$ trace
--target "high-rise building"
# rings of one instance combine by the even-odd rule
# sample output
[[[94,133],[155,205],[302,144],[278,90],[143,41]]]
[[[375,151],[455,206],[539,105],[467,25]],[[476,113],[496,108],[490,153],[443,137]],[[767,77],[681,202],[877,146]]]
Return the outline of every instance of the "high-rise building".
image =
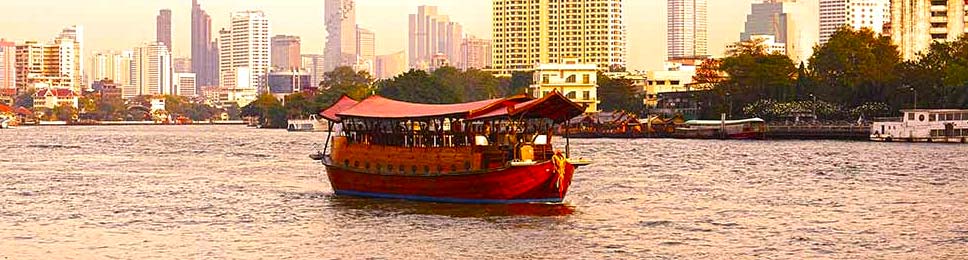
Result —
[[[820,0],[820,43],[825,44],[833,33],[840,28],[845,27],[857,30],[864,28],[870,29],[879,34],[883,33],[884,24],[890,23],[890,0]]]
[[[156,18],[156,41],[159,42],[164,43],[167,47],[171,54],[172,48],[172,41],[171,20],[172,22],[171,10],[167,9],[163,9],[159,11],[159,14]]]
[[[122,52],[100,52],[96,53],[92,56],[89,68],[90,68],[89,80],[98,81],[109,80],[117,86],[124,86],[131,85],[131,74],[132,68],[133,52],[128,51]]]
[[[813,55],[813,47],[819,43],[820,21],[818,0],[765,0],[761,3],[753,3],[745,24],[745,29],[740,38],[741,42],[751,40],[753,35],[774,35],[777,43],[782,43],[786,45],[787,56],[791,58],[795,63],[805,62]]]
[[[219,67],[221,88],[229,93],[228,101],[237,102],[239,106],[244,106],[255,100],[259,90],[265,86],[264,81],[271,68],[271,47],[270,37],[271,33],[269,20],[262,11],[243,11],[232,13],[229,28],[220,30],[219,47]]]
[[[276,70],[288,70],[301,68],[301,48],[300,37],[296,36],[280,35],[272,36],[271,49],[272,55],[272,67]]]
[[[668,50],[667,55],[667,59],[672,60],[686,58],[699,58],[708,57],[708,23],[707,0],[667,0],[668,21],[667,46]]]
[[[144,95],[159,95],[163,94],[170,95],[175,95],[172,59],[167,46],[160,42],[149,42],[135,48],[132,68],[133,74],[131,87],[122,88],[122,97],[127,98]]]
[[[84,30],[82,26],[74,25],[63,29],[56,41],[73,41],[74,49],[72,61],[75,62],[73,66],[76,71],[72,74],[74,77],[75,91],[79,91],[85,87],[84,76],[82,72],[86,71],[83,53],[84,49]]]
[[[433,60],[436,55],[439,61],[441,54],[447,62],[451,64],[461,64],[460,58],[462,53],[461,48],[463,36],[463,27],[458,23],[450,21],[448,16],[439,14],[437,6],[418,6],[416,14],[409,14],[409,63],[413,68],[426,70],[430,68]]]
[[[183,57],[181,58],[174,58],[173,62],[174,66],[174,69],[175,73],[193,73],[192,70],[192,62],[191,58]]]
[[[0,39],[0,93],[5,89],[16,89],[16,45],[12,42],[8,42],[3,39]]]
[[[277,71],[271,72],[268,76],[268,93],[283,95],[301,92],[312,92],[316,90],[318,86],[311,82],[311,76],[305,72],[297,70],[290,70],[286,71]]]
[[[918,54],[927,51],[933,42],[954,41],[968,32],[968,1],[962,0],[893,0],[891,7],[891,32],[892,42],[898,46],[903,58],[909,60],[917,58]]]
[[[357,27],[356,37],[357,39],[357,56],[358,58],[357,63],[358,69],[372,73],[374,72],[373,67],[375,60],[375,34],[371,31],[363,28]]]
[[[490,40],[480,39],[470,35],[468,37],[464,38],[461,47],[462,53],[461,51],[460,64],[457,66],[461,69],[468,69],[472,68],[483,69],[490,68],[492,59],[491,52],[492,54],[491,42]]]
[[[324,17],[326,30],[328,35],[326,45],[324,50],[325,60],[325,71],[327,72],[341,66],[353,66],[357,64],[357,50],[355,8],[354,0],[326,0]]]
[[[212,41],[211,22],[211,18],[200,6],[196,0],[193,0],[192,15],[192,57],[192,72],[196,73],[197,84],[199,87],[206,86],[217,86],[219,83],[218,58],[218,50],[216,44]]]
[[[302,69],[306,71],[310,76],[310,80],[314,86],[318,86],[323,79],[325,71],[325,64],[323,55],[315,54],[301,54],[302,62]]]
[[[400,51],[395,53],[377,56],[375,63],[375,72],[374,76],[378,79],[389,79],[394,77],[407,71],[407,58],[404,51]]]
[[[174,85],[175,95],[190,97],[197,95],[196,76],[194,73],[174,73],[175,83],[175,87]]]
[[[17,88],[21,90],[47,88],[70,89],[74,91],[82,90],[76,82],[78,78],[76,75],[80,73],[77,67],[76,41],[65,38],[57,38],[54,43],[46,44],[30,41],[17,45],[15,63]]]
[[[534,69],[535,64],[562,63],[564,58],[574,57],[582,64],[596,64],[600,70],[606,70],[612,67],[626,67],[626,29],[624,24],[622,0],[567,0],[557,1],[535,0],[493,0],[492,31],[493,50],[492,67],[499,75],[509,75],[514,71],[529,71]]]

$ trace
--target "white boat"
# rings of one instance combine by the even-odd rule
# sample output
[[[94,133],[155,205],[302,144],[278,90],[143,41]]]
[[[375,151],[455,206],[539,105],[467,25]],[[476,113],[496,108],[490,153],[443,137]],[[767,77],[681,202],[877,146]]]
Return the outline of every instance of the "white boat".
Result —
[[[915,110],[902,110],[903,114],[902,118],[892,118],[878,119],[872,124],[870,140],[874,141],[895,142],[931,142],[954,143],[968,143],[968,109],[919,109]]]
[[[295,132],[317,132],[328,131],[327,121],[323,119],[318,119],[315,115],[311,115],[309,119],[292,119],[288,120],[287,130]]]

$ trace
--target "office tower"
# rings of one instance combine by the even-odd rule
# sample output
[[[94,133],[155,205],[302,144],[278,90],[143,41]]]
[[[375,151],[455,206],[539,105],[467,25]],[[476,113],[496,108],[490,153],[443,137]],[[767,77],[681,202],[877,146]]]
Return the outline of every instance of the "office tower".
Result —
[[[375,71],[374,76],[378,79],[389,79],[394,77],[407,71],[408,67],[406,54],[403,50],[398,52],[386,55],[381,55],[376,57],[375,65]]]
[[[206,86],[215,86],[219,85],[218,58],[217,44],[213,42],[211,32],[211,18],[200,6],[197,2],[197,0],[193,0],[192,15],[192,53],[191,57],[192,61],[192,70],[197,76],[197,84],[199,87]]]
[[[171,14],[171,10],[167,9],[163,9],[159,11],[159,14],[156,18],[156,41],[163,43],[168,47],[169,53],[171,53],[173,46],[172,48]]]
[[[174,73],[175,83],[174,91],[175,89],[175,95],[184,96],[188,97],[197,96],[196,76],[195,73]]]
[[[837,30],[843,27],[859,30],[863,28],[867,28],[872,30],[878,34],[882,33],[885,24],[890,23],[890,0],[820,0],[820,43],[825,44],[833,33]]]
[[[271,38],[272,67],[277,70],[288,70],[301,68],[301,50],[300,37],[296,36],[281,35],[277,35]]]
[[[374,72],[373,66],[375,62],[375,34],[371,31],[363,28],[357,27],[356,37],[357,41],[357,48],[356,46],[357,54],[357,70],[366,71],[370,73]]]
[[[771,35],[775,37],[776,42],[785,44],[787,54],[795,63],[806,62],[813,55],[813,47],[819,43],[819,6],[816,0],[765,0],[761,3],[753,3],[745,24],[745,29],[740,38],[741,41],[749,41],[754,36],[760,36]]]
[[[314,86],[318,86],[323,79],[325,71],[325,67],[324,56],[317,54],[302,54],[301,57],[302,62],[301,62],[303,70],[305,70],[310,76],[311,81]]]
[[[0,93],[5,89],[16,89],[17,85],[16,84],[16,45],[12,42],[8,42],[3,39],[0,39]]]
[[[174,70],[175,73],[193,73],[192,70],[192,61],[190,58],[184,57],[182,58],[174,58],[173,62]]]
[[[264,87],[264,79],[270,71],[271,59],[270,22],[262,11],[243,11],[232,13],[229,28],[220,30],[219,47],[219,67],[221,87],[229,93],[228,101],[235,101],[242,107],[255,100],[260,89]]]
[[[668,47],[667,58],[673,60],[687,58],[701,58],[708,57],[708,27],[707,4],[706,0],[668,0],[667,4],[668,18],[667,49]]]
[[[127,98],[144,95],[174,95],[174,82],[173,74],[172,59],[167,46],[160,42],[149,42],[135,48],[132,67],[133,73],[131,88],[122,88],[122,97]]]
[[[932,42],[954,41],[968,32],[968,1],[962,0],[893,0],[891,7],[891,32],[892,42],[898,46],[903,58],[909,60],[917,58],[918,54],[928,50]]]
[[[76,82],[78,73],[75,49],[77,45],[75,41],[67,38],[58,38],[53,43],[47,44],[30,41],[16,45],[16,54],[15,63],[17,88],[21,90],[47,88],[70,89],[76,91],[82,90]]]
[[[353,0],[325,0],[324,18],[326,30],[328,35],[326,45],[324,51],[325,71],[327,72],[341,66],[354,66],[357,62],[357,50],[355,8],[355,4]]]
[[[131,68],[133,57],[133,52],[128,51],[122,52],[98,52],[93,55],[89,66],[90,70],[89,78],[93,81],[109,80],[114,84],[118,86],[124,86],[131,85]]]
[[[491,67],[492,54],[491,42],[490,40],[480,39],[470,35],[468,37],[463,39],[463,43],[461,45],[461,57],[459,60],[462,62],[457,66],[461,69],[468,69],[472,68],[483,69]]]
[[[536,64],[561,63],[563,58],[573,57],[578,59],[578,63],[595,63],[600,70],[606,70],[612,67],[626,67],[626,34],[623,16],[623,0],[568,0],[556,1],[534,0],[493,0],[492,33],[493,49],[492,68],[500,75],[509,75],[514,71],[531,71]]]
[[[73,59],[74,63],[73,67],[75,71],[73,73],[74,78],[73,81],[75,85],[75,92],[85,88],[85,84],[83,72],[86,71],[83,53],[84,49],[84,27],[77,25],[73,25],[63,29],[56,41],[73,41]]]
[[[461,64],[463,31],[462,26],[458,23],[450,21],[448,16],[439,14],[437,6],[418,6],[416,14],[409,14],[409,32],[408,36],[409,46],[409,63],[412,68],[425,70],[429,69],[435,56],[440,60],[444,60],[450,64]]]

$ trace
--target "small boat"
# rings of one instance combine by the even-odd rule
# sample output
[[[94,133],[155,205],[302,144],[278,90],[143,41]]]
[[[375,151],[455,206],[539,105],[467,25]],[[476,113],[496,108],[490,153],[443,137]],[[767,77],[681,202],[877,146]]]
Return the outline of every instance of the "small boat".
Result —
[[[953,143],[968,143],[968,109],[919,109],[915,110],[902,110],[903,116],[899,118],[879,118],[871,125],[870,140],[884,142],[930,142]]]
[[[683,126],[675,128],[671,137],[693,139],[761,139],[765,138],[767,128],[764,120],[759,118],[749,118],[751,119],[733,120],[690,120],[685,122]]]
[[[309,119],[292,119],[288,120],[287,130],[293,132],[314,132],[329,131],[325,120],[317,119],[316,115],[311,115]]]
[[[321,155],[317,156],[325,167],[332,187],[337,195],[343,195],[453,203],[496,204],[531,203],[559,203],[563,201],[570,185],[576,167],[591,164],[588,160],[573,160],[568,158],[569,147],[567,138],[564,152],[552,148],[553,134],[560,124],[584,112],[584,107],[555,92],[539,99],[520,96],[467,103],[442,105],[409,103],[373,96],[358,102],[345,96],[320,114],[335,124]]]

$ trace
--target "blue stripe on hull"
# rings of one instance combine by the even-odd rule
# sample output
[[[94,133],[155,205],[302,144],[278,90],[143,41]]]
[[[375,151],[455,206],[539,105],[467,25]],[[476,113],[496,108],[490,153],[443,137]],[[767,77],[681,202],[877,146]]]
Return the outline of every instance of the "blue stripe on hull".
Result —
[[[512,204],[535,203],[560,203],[564,200],[561,198],[522,199],[503,200],[495,199],[471,199],[453,198],[411,195],[392,194],[382,193],[375,193],[345,190],[335,190],[336,195],[343,195],[378,198],[410,200],[449,203],[476,204]]]

